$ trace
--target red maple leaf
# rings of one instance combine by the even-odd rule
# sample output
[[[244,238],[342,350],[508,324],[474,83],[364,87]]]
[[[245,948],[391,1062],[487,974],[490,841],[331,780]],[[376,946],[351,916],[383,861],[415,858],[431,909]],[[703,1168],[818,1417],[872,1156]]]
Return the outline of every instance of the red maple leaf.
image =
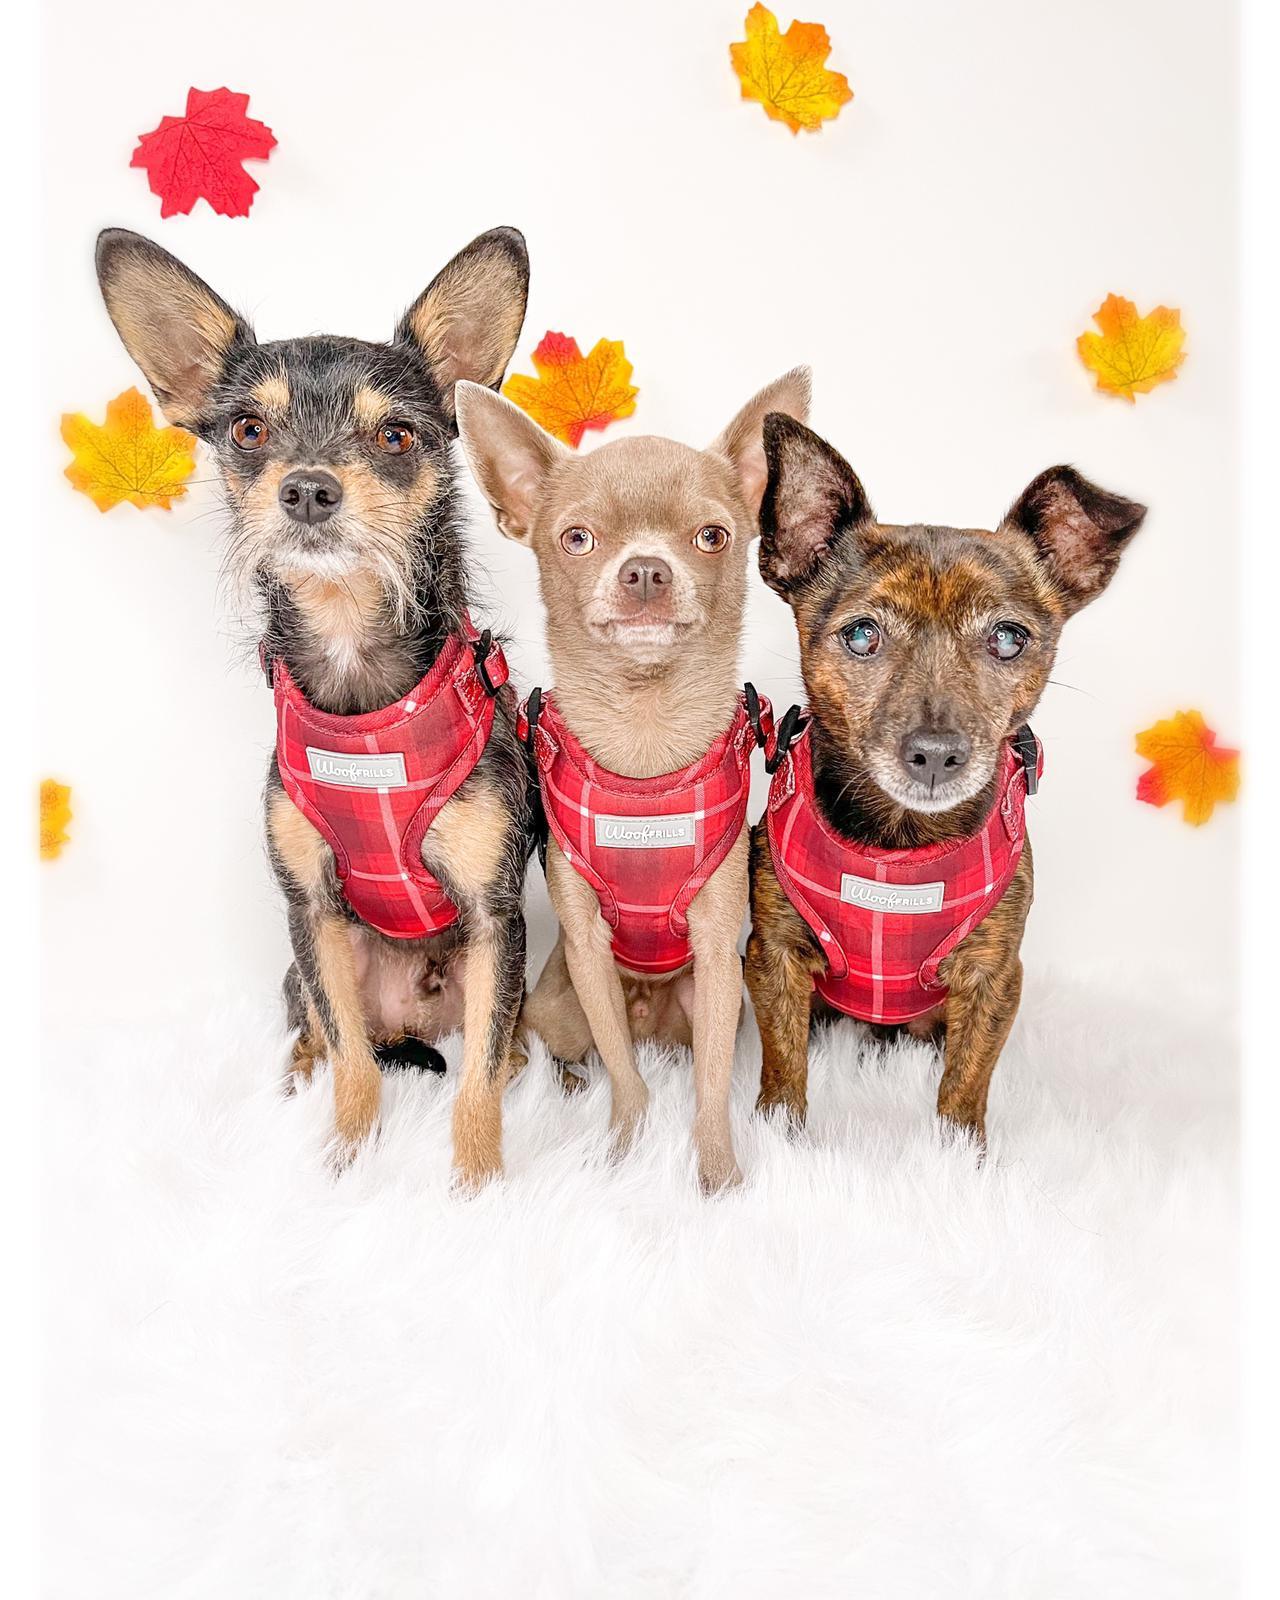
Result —
[[[249,97],[223,88],[208,92],[190,88],[184,117],[164,117],[156,128],[142,136],[129,165],[147,170],[151,191],[162,198],[161,217],[190,213],[197,199],[204,198],[216,213],[226,216],[247,216],[258,185],[240,166],[245,159],[264,159],[277,142],[270,128],[246,115]]]

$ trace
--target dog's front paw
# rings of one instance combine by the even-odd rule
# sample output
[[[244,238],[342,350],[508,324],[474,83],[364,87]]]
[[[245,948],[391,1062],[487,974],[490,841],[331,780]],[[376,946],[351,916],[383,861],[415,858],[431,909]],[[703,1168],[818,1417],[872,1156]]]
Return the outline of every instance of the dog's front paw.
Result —
[[[631,1147],[647,1112],[649,1101],[649,1090],[638,1077],[636,1086],[622,1094],[614,1085],[610,1121],[610,1141],[612,1153],[616,1156],[624,1155]]]
[[[379,1110],[381,1086],[379,1074],[375,1064],[371,1072],[358,1075],[338,1074],[335,1083],[335,1129],[340,1152],[344,1160],[350,1160],[370,1136],[376,1124]]]
[[[700,1189],[704,1195],[712,1196],[740,1186],[743,1181],[743,1174],[731,1149],[700,1150],[698,1154],[698,1175]]]
[[[479,1194],[490,1184],[503,1178],[503,1167],[501,1159],[488,1161],[464,1160],[455,1156],[451,1177],[451,1190],[461,1198],[470,1198]]]
[[[787,1133],[793,1136],[803,1131],[807,1114],[807,1098],[805,1092],[792,1087],[769,1090],[761,1087],[755,1107],[757,1114],[768,1117],[780,1112],[785,1113]]]

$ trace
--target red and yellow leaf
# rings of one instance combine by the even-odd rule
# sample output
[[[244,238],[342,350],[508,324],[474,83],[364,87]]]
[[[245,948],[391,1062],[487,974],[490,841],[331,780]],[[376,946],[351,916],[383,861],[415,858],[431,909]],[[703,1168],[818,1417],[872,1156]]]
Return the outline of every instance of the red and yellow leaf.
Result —
[[[88,495],[102,512],[125,500],[141,509],[154,505],[168,510],[173,500],[185,496],[185,482],[195,468],[195,437],[178,427],[155,427],[150,404],[135,387],[108,402],[104,426],[96,424],[82,414],[63,415],[60,435],[74,454],[64,474],[76,489]]]
[[[511,375],[501,392],[559,440],[576,448],[587,430],[603,429],[611,422],[633,415],[638,389],[630,383],[632,368],[621,341],[599,340],[584,358],[575,339],[561,333],[547,332],[531,356],[537,376]]]
[[[1145,393],[1176,376],[1176,370],[1185,358],[1183,347],[1185,335],[1178,310],[1160,306],[1141,318],[1133,302],[1110,293],[1093,316],[1101,332],[1086,331],[1077,339],[1077,349],[1084,364],[1095,374],[1097,387],[1134,403],[1136,394]]]
[[[853,96],[845,76],[825,67],[832,44],[823,25],[793,21],[785,34],[781,33],[775,15],[759,2],[752,7],[745,20],[746,40],[730,44],[731,63],[740,81],[742,98],[759,102],[771,119],[782,121],[795,134],[801,130],[818,131],[825,120],[834,119]]]
[[[1156,807],[1180,799],[1183,820],[1198,827],[1209,819],[1217,804],[1236,800],[1240,781],[1240,751],[1217,745],[1215,732],[1207,726],[1200,712],[1186,710],[1137,734],[1135,744],[1138,755],[1153,764],[1138,778],[1137,798]]]
[[[212,91],[189,89],[184,116],[163,118],[156,128],[140,137],[129,165],[147,170],[150,189],[162,199],[161,218],[190,213],[198,199],[203,198],[220,216],[247,216],[258,185],[241,166],[245,159],[265,159],[277,142],[269,126],[246,115],[250,96],[223,88]]]
[[[69,839],[67,828],[73,816],[70,806],[71,789],[52,779],[46,779],[41,782],[39,800],[40,822],[40,858],[47,860],[56,859]]]

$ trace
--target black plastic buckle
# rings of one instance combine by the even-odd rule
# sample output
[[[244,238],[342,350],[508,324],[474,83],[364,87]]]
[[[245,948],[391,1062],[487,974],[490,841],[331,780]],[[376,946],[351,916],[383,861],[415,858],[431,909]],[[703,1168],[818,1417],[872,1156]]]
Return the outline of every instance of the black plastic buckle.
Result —
[[[780,765],[792,743],[801,731],[805,720],[802,716],[800,706],[793,703],[776,726],[774,751],[772,756],[766,758],[765,767],[768,774],[772,775]]]
[[[491,698],[496,697],[501,686],[493,684],[487,669],[487,661],[492,645],[492,632],[487,627],[472,646],[475,657],[475,664],[478,675],[487,694]]]
[[[748,717],[752,727],[758,748],[765,749],[766,739],[762,719],[760,698],[753,684],[748,681],[744,685],[744,694]]]
[[[259,660],[268,686],[274,688],[274,657],[268,649],[264,639],[259,645]]]
[[[525,715],[527,726],[526,743],[530,752],[534,751],[535,734],[543,703],[542,689],[536,686],[527,697],[525,709]]]
[[[1038,747],[1036,738],[1029,724],[1022,724],[1012,738],[1012,745],[1022,764],[1025,776],[1027,796],[1035,795],[1038,790]]]

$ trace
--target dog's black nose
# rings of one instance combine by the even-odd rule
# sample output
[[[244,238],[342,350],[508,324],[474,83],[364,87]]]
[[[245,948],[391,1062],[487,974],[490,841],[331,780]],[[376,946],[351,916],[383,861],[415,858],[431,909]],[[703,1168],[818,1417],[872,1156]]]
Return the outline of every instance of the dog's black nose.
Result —
[[[342,499],[342,486],[331,473],[316,469],[299,469],[288,474],[281,482],[278,496],[281,506],[292,519],[313,527],[328,520],[340,506]]]
[[[628,596],[641,604],[668,592],[672,581],[672,570],[667,562],[656,556],[635,557],[623,565],[618,574],[618,581]]]
[[[954,779],[966,765],[971,754],[971,743],[965,735],[955,730],[936,732],[918,728],[903,739],[901,747],[901,760],[909,777],[932,788]]]

